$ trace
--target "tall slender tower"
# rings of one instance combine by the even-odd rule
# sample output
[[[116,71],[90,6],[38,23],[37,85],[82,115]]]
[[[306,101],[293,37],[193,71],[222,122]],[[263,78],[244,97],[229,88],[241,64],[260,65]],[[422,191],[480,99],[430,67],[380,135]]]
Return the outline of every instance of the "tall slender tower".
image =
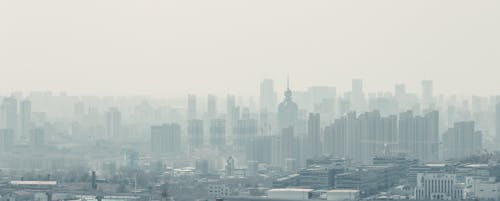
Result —
[[[292,101],[292,92],[290,89],[289,83],[289,79],[287,77],[287,89],[284,94],[285,98],[284,98],[283,102],[280,103],[278,109],[278,122],[279,128],[277,129],[281,129],[290,127],[294,127],[297,121],[298,115],[298,107],[296,103]]]

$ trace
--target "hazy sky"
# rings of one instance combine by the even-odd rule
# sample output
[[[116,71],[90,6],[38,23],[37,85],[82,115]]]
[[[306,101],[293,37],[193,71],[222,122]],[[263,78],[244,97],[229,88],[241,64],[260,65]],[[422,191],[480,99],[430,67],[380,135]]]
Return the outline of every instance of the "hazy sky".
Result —
[[[230,0],[215,1],[207,0],[153,1],[140,0],[0,0],[0,90],[65,90],[74,94],[123,94],[184,95],[188,93],[226,93],[257,94],[261,78],[273,78],[280,93],[284,87],[286,75],[290,74],[293,88],[298,89],[313,85],[326,85],[337,86],[341,92],[348,89],[352,78],[365,78],[365,91],[392,90],[393,84],[403,82],[407,84],[408,90],[417,92],[421,79],[434,79],[437,92],[487,95],[500,93],[500,1],[493,0],[469,1],[444,0],[412,1],[360,1]]]

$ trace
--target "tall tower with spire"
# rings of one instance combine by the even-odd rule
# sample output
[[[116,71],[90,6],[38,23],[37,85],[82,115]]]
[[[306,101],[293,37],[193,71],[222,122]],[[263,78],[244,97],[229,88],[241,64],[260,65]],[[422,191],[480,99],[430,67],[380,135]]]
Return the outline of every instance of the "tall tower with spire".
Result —
[[[290,84],[288,76],[287,78],[287,88],[284,94],[284,98],[283,102],[280,103],[278,109],[278,125],[280,130],[284,128],[294,127],[297,121],[298,117],[298,107],[296,103],[292,101],[292,92],[290,88]]]

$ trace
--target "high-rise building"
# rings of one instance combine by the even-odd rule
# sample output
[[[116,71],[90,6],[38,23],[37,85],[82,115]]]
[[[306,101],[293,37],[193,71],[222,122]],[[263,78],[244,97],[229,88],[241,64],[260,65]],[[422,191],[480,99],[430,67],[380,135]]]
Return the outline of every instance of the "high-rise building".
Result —
[[[497,139],[495,139],[497,143],[500,142],[500,102],[495,105],[495,113],[496,111],[495,118],[495,135],[496,133],[495,138]]]
[[[406,86],[403,84],[396,84],[395,87],[395,96],[398,100],[399,99],[403,98],[406,94]]]
[[[247,142],[251,139],[257,135],[257,130],[258,132],[257,125],[257,120],[253,119],[242,119],[237,121],[236,125],[233,132],[234,134],[234,140],[233,144],[240,148],[245,147]]]
[[[453,127],[448,129],[443,136],[443,154],[446,159],[461,159],[475,154],[479,154],[482,149],[482,135],[480,131],[475,131],[475,123],[472,121],[468,121],[464,122],[456,122]]]
[[[230,156],[226,161],[225,171],[225,175],[229,177],[232,176],[234,176],[235,167],[235,163],[234,158]]]
[[[0,129],[0,152],[5,152],[9,151],[13,148],[15,140],[13,131],[10,129]]]
[[[115,138],[120,136],[121,128],[121,113],[118,109],[113,107],[114,108],[110,108],[106,113],[106,138],[111,139],[111,138]]]
[[[422,95],[421,93],[422,101],[423,106],[424,104],[424,109],[428,107],[429,107],[429,105],[433,103],[433,95],[433,81],[431,80],[425,80],[423,81],[422,82]]]
[[[26,139],[28,138],[29,132],[31,128],[31,102],[28,100],[23,100],[20,104],[20,112],[19,125],[20,137]]]
[[[393,150],[397,148],[397,117],[393,115],[385,117],[382,117],[378,111],[371,112],[362,113],[358,118],[361,127],[360,130],[361,144],[360,149],[361,151],[360,160],[366,164],[370,163],[374,157],[379,156],[383,156],[392,154]]]
[[[322,113],[322,115],[328,112],[329,113],[333,113],[336,96],[336,89],[335,87],[323,86],[312,86],[307,89],[307,93],[310,100],[308,101],[310,105],[307,105],[307,109],[316,112]],[[327,107],[321,107],[326,104],[324,103],[329,103],[332,105],[326,105]]]
[[[274,90],[274,81],[271,79],[265,79],[261,82],[260,87],[260,109],[268,112],[276,110],[277,98],[276,92]]]
[[[188,121],[188,125],[187,132],[189,141],[189,145],[191,149],[194,149],[202,147],[204,143],[203,137],[204,135],[203,124],[203,120],[197,119],[193,119]]]
[[[212,119],[216,117],[217,115],[217,97],[214,95],[208,95],[207,100],[207,117],[210,119]]]
[[[214,146],[224,146],[226,143],[226,120],[224,119],[214,119],[210,121],[210,135],[209,140],[210,138],[210,144]]]
[[[282,128],[280,135],[273,137],[272,144],[272,163],[278,165],[284,165],[287,159],[298,159],[299,155],[299,144],[297,139],[294,134],[294,127]]]
[[[191,94],[189,95],[188,95],[187,112],[187,119],[189,120],[198,118],[197,117],[197,105],[196,96]]]
[[[311,113],[309,114],[308,125],[308,147],[309,157],[318,157],[322,155],[322,146],[321,142],[322,142],[320,134],[321,133],[320,120],[320,114],[316,113]]]
[[[39,128],[34,128],[36,129],[32,129],[31,132],[30,143],[33,148],[39,148],[44,146],[45,144],[45,133],[43,129]]]
[[[285,93],[284,92],[285,98],[279,105],[278,110],[278,129],[281,129],[291,127],[295,127],[297,122],[298,116],[298,107],[296,103],[292,101],[292,90],[291,92],[289,85],[289,81],[287,84],[287,89]]]
[[[6,97],[8,98],[4,98],[0,108],[0,124],[2,129],[8,129],[12,130],[15,136],[18,136],[17,128],[18,126],[18,111],[17,109],[18,105],[17,100],[13,97]]]
[[[426,114],[423,116],[414,116],[413,112],[410,111],[399,114],[399,151],[427,162],[436,161],[439,156],[439,114],[437,110]]]
[[[259,136],[251,138],[247,144],[246,151],[246,157],[247,161],[253,161],[270,164],[271,163],[272,147],[272,136]]]
[[[363,80],[361,79],[353,79],[352,81],[351,100],[351,109],[352,109],[359,112],[360,111],[364,111],[366,107],[366,103],[363,90]]]
[[[181,133],[180,124],[171,123],[169,124],[165,124],[158,126],[151,126],[151,146],[153,154],[157,155],[161,155],[173,153],[177,153],[181,151]]]

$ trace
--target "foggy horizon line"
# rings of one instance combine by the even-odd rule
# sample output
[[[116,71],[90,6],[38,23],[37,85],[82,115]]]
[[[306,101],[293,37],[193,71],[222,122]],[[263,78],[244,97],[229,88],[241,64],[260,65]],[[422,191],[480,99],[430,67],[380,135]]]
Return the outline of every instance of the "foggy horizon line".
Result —
[[[270,78],[261,78],[255,85],[253,94],[238,92],[238,90],[227,90],[223,93],[221,89],[210,92],[206,92],[205,90],[184,90],[187,92],[181,93],[160,93],[156,92],[134,93],[123,93],[123,91],[117,91],[111,92],[107,90],[98,92],[88,92],[92,89],[77,90],[57,89],[6,89],[0,89],[0,96],[4,97],[17,96],[27,97],[35,93],[49,93],[52,95],[58,96],[62,95],[74,97],[139,97],[157,99],[165,99],[169,100],[178,99],[183,99],[190,95],[202,95],[204,96],[213,95],[217,97],[222,97],[230,95],[234,95],[238,97],[259,97],[259,86],[263,80],[273,80],[274,92],[280,97],[286,90],[286,83],[281,84],[277,84],[276,79]],[[378,90],[365,90],[370,83],[366,84],[366,79],[357,77],[350,80],[362,80],[363,93],[367,95],[372,94],[376,95],[389,93],[393,96],[395,96],[395,87],[398,85],[404,85],[406,94],[415,95],[418,97],[422,96],[422,86],[421,85],[423,81],[432,81],[434,90],[433,96],[437,97],[441,95],[447,97],[451,96],[466,97],[492,97],[499,96],[500,94],[494,93],[487,94],[477,93],[465,93],[443,92],[436,89],[436,80],[432,79],[422,79],[416,87],[403,82],[395,82],[390,89],[386,88],[382,88]],[[353,86],[345,87],[339,87],[336,85],[323,84],[307,85],[303,85],[300,87],[294,87],[292,79],[290,88],[292,92],[306,92],[308,89],[316,87],[328,87],[335,88],[336,92],[336,97],[345,97],[345,93],[351,92]]]

